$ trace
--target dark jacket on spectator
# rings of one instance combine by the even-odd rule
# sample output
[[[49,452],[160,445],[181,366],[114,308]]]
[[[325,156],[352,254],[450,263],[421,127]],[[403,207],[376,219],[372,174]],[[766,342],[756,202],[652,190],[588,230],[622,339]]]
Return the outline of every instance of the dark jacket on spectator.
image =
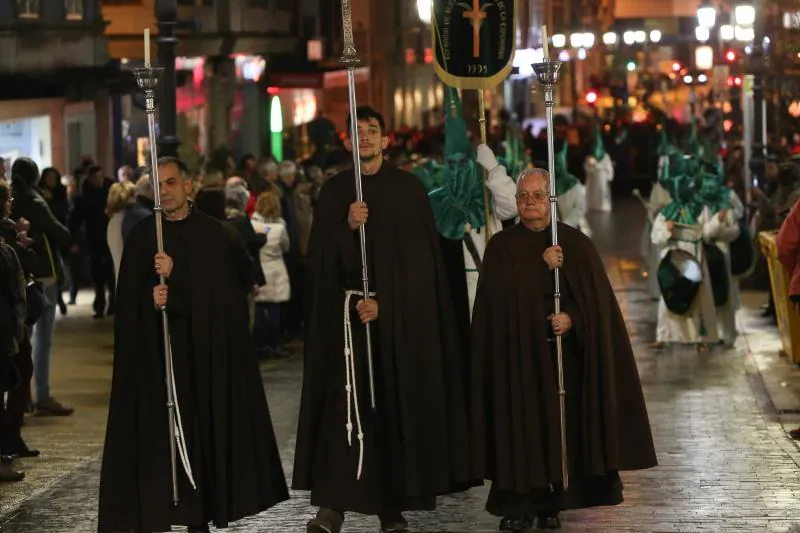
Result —
[[[223,186],[212,185],[200,188],[195,197],[195,205],[198,210],[218,220],[226,220],[225,210],[226,204],[225,191]]]
[[[123,216],[122,227],[122,233],[123,243],[127,242],[127,238],[134,226],[141,220],[152,214],[154,209],[154,201],[144,196],[137,196],[135,203],[126,206]]]
[[[69,227],[73,234],[77,234],[83,228],[85,232],[87,244],[90,249],[107,247],[107,233],[108,217],[106,213],[106,203],[109,190],[112,184],[110,179],[104,178],[103,185],[99,187],[94,187],[88,184],[88,180],[84,182],[80,196],[76,198],[69,222]]]
[[[266,235],[262,233],[258,234],[255,231],[248,217],[241,212],[237,212],[231,216],[227,217],[229,222],[238,232],[242,237],[251,260],[255,281],[258,286],[264,286],[266,282],[260,261],[260,248],[265,245],[267,240]]]
[[[70,209],[70,203],[67,194],[67,189],[61,182],[57,183],[55,188],[49,191],[50,198],[45,197],[48,195],[42,193],[44,187],[40,187],[40,193],[47,203],[51,211],[58,221],[65,225],[68,225],[68,217]]]
[[[28,237],[33,240],[32,249],[37,258],[36,267],[33,273],[37,279],[55,278],[60,281],[64,278],[61,256],[68,254],[72,243],[70,231],[57,220],[35,187],[39,179],[38,168],[34,162],[27,158],[18,158],[12,167],[12,185],[15,196],[11,215],[11,219],[18,220],[24,218],[30,222]]]

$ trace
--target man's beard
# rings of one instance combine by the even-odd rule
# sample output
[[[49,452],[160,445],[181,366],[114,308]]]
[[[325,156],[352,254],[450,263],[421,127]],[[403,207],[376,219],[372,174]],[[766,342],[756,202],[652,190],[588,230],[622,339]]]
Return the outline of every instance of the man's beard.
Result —
[[[363,153],[363,152],[359,154],[360,160],[363,162],[369,162],[373,161],[381,156],[381,151],[377,151],[373,153],[368,155]]]

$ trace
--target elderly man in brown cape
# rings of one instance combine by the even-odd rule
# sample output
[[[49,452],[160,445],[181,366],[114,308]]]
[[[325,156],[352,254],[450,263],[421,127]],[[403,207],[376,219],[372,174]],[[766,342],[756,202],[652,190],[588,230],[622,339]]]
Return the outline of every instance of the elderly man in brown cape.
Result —
[[[619,471],[649,468],[657,465],[649,423],[633,352],[621,312],[599,256],[591,241],[577,229],[558,223],[559,246],[551,246],[549,191],[549,173],[540,169],[525,170],[518,180],[517,204],[521,222],[495,236],[487,247],[476,296],[472,327],[471,457],[475,475],[493,481],[486,508],[492,514],[503,517],[501,531],[525,531],[537,517],[539,529],[559,529],[558,511],[605,505],[616,505],[623,501]],[[563,488],[556,335],[562,337],[564,367],[568,486]],[[554,267],[560,267],[562,313],[554,314]]]

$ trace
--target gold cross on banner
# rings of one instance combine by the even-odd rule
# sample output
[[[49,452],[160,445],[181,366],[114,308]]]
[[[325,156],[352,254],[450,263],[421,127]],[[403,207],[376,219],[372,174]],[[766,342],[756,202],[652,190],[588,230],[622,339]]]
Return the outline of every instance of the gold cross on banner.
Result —
[[[492,4],[481,6],[481,0],[472,0],[472,6],[463,2],[458,4],[458,5],[464,9],[463,18],[471,19],[470,20],[473,30],[473,58],[480,58],[480,30],[483,22],[486,18],[487,14],[483,9],[492,5]]]

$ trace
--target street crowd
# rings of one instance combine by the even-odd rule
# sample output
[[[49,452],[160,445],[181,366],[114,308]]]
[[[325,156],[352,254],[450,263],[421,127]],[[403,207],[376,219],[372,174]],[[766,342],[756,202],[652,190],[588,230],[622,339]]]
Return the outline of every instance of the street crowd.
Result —
[[[378,515],[383,532],[406,531],[404,511],[433,509],[437,497],[492,481],[486,509],[501,519],[500,531],[560,527],[560,511],[621,503],[624,493],[618,472],[655,467],[657,463],[639,378],[624,321],[591,236],[586,212],[612,210],[611,184],[624,164],[619,147],[606,151],[608,125],[588,123],[578,144],[570,146],[566,118],[555,121],[556,166],[542,170],[541,138],[507,123],[481,144],[467,128],[456,93],[449,93],[441,125],[422,133],[387,132],[383,118],[369,107],[359,108],[358,125],[365,202],[355,202],[354,173],[346,162],[352,139],[328,136],[306,161],[249,155],[190,170],[178,157],[155,161],[164,214],[164,252],[156,250],[152,168],[122,166],[115,181],[89,159],[69,176],[21,157],[0,171],[0,391],[4,392],[0,422],[0,483],[24,479],[12,461],[40,454],[22,438],[25,416],[70,416],[74,411],[49,393],[49,370],[57,312],[68,314],[82,286],[92,280],[94,320],[115,319],[115,365],[101,483],[99,531],[165,531],[176,524],[201,532],[265,510],[289,497],[256,362],[304,352],[304,371],[293,488],[308,491],[319,512],[307,525],[310,533],[339,533],[349,511]],[[763,180],[747,195],[741,183],[741,148],[723,151],[693,123],[679,130],[660,124],[656,180],[645,204],[650,224],[642,240],[643,274],[660,309],[653,349],[690,344],[701,354],[735,342],[739,282],[765,276],[754,242],[759,231],[776,230],[780,259],[791,279],[789,299],[800,304],[800,159],[776,149],[769,155]],[[160,324],[156,310],[167,310],[175,379],[177,423],[167,416]],[[552,242],[551,179],[557,194],[558,243]],[[169,452],[166,425],[176,428],[177,452]],[[169,455],[180,464],[171,483]],[[624,133],[617,123],[613,128],[624,146]],[[558,400],[566,382],[567,404]]]

